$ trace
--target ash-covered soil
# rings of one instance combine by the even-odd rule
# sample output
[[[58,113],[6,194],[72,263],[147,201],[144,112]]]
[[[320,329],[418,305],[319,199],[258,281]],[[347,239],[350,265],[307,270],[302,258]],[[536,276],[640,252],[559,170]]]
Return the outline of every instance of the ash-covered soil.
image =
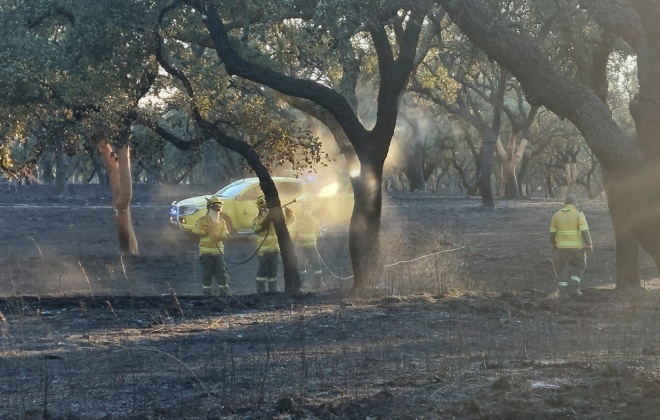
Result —
[[[590,256],[581,300],[557,300],[547,230],[551,214],[562,205],[552,200],[499,201],[497,210],[482,210],[478,199],[405,194],[386,197],[383,221],[386,263],[381,282],[363,299],[347,299],[345,292],[352,286],[346,234],[340,230],[322,239],[318,248],[326,264],[325,286],[298,297],[254,294],[255,260],[250,258],[257,244],[251,237],[235,238],[226,245],[232,297],[201,298],[195,245],[166,223],[169,202],[204,192],[198,189],[136,186],[132,212],[141,252],[139,257],[119,257],[109,192],[98,186],[70,186],[67,196],[55,197],[47,186],[1,187],[0,207],[5,213],[0,241],[0,419],[32,418],[81,419],[289,419],[556,419],[655,419],[660,411],[658,371],[660,331],[656,270],[645,258],[642,262],[646,291],[614,291],[614,242],[606,205],[596,200],[583,203],[596,248]]]

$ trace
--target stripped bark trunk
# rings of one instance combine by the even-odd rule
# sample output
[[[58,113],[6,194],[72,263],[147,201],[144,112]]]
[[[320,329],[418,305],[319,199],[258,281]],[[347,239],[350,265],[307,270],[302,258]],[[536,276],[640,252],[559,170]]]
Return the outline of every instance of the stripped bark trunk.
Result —
[[[568,162],[570,163],[565,163],[565,175],[567,184],[566,187],[566,194],[576,194],[577,192],[576,188],[577,174],[577,163],[573,162]]]
[[[517,148],[516,147],[516,134],[511,134],[509,139],[506,150],[503,146],[498,138],[496,145],[497,154],[502,160],[502,171],[500,183],[500,193],[507,198],[519,198],[519,191],[518,182],[516,174],[516,168],[524,153],[527,143],[526,139],[521,140]]]
[[[98,144],[98,147],[109,177],[113,205],[115,213],[115,221],[120,249],[122,255],[130,255],[137,256],[139,253],[138,242],[132,224],[130,208],[130,202],[132,198],[132,180],[130,168],[130,149],[127,144],[117,148],[115,152],[108,142],[103,141]]]

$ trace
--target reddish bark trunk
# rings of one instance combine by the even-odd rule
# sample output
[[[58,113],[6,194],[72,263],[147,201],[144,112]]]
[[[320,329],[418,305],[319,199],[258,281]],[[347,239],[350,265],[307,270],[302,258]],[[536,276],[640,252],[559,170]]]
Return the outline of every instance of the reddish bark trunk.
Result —
[[[108,142],[101,142],[98,146],[109,177],[112,199],[115,212],[115,223],[117,230],[118,239],[121,253],[135,256],[139,254],[138,244],[132,224],[130,209],[130,202],[132,198],[132,180],[130,168],[130,149],[128,145],[117,148],[115,153]]]

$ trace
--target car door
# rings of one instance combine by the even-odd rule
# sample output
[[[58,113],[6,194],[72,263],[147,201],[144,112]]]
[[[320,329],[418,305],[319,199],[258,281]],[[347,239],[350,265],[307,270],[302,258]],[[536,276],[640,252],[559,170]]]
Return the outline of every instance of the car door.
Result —
[[[252,222],[258,213],[258,209],[255,203],[256,199],[263,194],[259,184],[255,184],[247,189],[236,197],[236,219],[235,230],[246,230],[252,228]],[[303,194],[304,190],[304,182],[295,179],[293,180],[274,180],[282,206],[289,204],[294,212],[298,210],[296,206],[290,204],[294,200],[299,200]]]

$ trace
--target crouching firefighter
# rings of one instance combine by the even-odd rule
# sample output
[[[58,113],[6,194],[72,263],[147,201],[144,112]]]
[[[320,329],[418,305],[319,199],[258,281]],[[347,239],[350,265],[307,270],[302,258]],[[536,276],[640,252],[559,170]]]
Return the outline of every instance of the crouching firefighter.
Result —
[[[299,256],[300,277],[304,283],[311,279],[310,284],[311,288],[318,289],[322,288],[323,274],[320,257],[317,248],[317,240],[320,223],[318,219],[314,214],[314,203],[311,201],[305,201],[301,203],[301,215],[296,220],[293,226],[295,232],[294,237]],[[308,265],[312,269],[313,277],[306,277]]]
[[[258,238],[258,248],[257,252],[258,260],[258,269],[256,279],[257,293],[273,292],[277,292],[277,277],[279,265],[280,249],[278,240],[273,223],[272,217],[267,207],[265,197],[260,195],[255,202],[258,208],[258,214],[253,221],[253,230]],[[285,208],[285,223],[288,225],[294,221],[294,217],[293,213],[289,208]]]
[[[560,297],[564,298],[581,296],[580,286],[586,265],[586,251],[592,252],[593,247],[585,215],[576,209],[577,196],[573,194],[568,194],[565,199],[564,206],[552,216],[550,230],[550,240],[555,251],[555,257],[554,261]]]
[[[218,293],[221,295],[229,295],[229,289],[224,257],[224,241],[228,238],[229,234],[225,221],[220,215],[222,208],[222,201],[217,197],[214,196],[207,200],[207,213],[198,220],[195,225],[192,232],[199,237],[199,259],[203,270],[202,279],[202,289],[203,295],[208,296],[212,295],[212,285],[214,276],[218,285]]]

